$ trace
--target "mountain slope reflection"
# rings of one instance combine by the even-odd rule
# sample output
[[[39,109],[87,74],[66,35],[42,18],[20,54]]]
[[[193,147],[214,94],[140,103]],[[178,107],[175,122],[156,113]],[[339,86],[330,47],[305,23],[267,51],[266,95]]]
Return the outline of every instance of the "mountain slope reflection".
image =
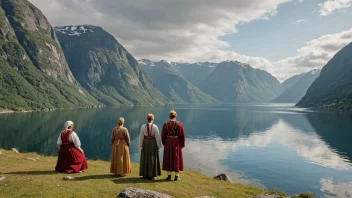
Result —
[[[208,139],[190,139],[184,153],[185,155],[187,166],[197,170],[205,171],[210,175],[214,175],[223,172],[233,172],[237,174],[234,180],[250,178],[263,184],[268,187],[273,187],[284,190],[289,193],[294,193],[307,188],[307,183],[313,186],[320,186],[320,180],[325,177],[331,177],[331,175],[351,181],[352,179],[351,168],[351,163],[328,146],[317,134],[312,131],[308,132],[301,131],[294,128],[281,118],[277,123],[267,130],[263,132],[254,132],[248,136],[244,136],[230,140],[225,140],[219,137],[215,137]],[[318,194],[322,193],[319,188],[311,189],[308,188],[307,191],[312,191]],[[283,181],[277,178],[289,178],[291,179]],[[237,176],[242,174],[242,178]],[[292,183],[296,184],[293,188]],[[309,128],[307,124],[305,129]]]

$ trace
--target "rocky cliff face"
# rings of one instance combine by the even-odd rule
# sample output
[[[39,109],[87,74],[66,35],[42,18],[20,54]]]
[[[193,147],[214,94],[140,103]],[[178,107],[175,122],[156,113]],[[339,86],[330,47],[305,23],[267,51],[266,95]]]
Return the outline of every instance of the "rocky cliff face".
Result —
[[[141,67],[133,56],[110,34],[100,27],[84,25],[74,26],[56,27],[56,33],[63,49],[71,70],[76,78],[82,85],[86,89],[101,102],[108,105],[146,105],[167,104],[171,102],[159,91],[155,88],[151,79]]]
[[[43,14],[34,6],[26,0],[0,0],[0,7],[0,68],[0,107],[6,109],[12,109],[16,110],[25,109],[38,109],[62,107],[87,106],[100,104],[78,84],[73,76],[67,64],[60,46],[57,41],[54,30]]]

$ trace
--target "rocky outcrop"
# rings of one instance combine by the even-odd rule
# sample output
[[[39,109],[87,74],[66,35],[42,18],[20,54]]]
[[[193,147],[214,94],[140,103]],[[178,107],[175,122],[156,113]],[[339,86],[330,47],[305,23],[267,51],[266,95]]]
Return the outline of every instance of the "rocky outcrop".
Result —
[[[116,197],[119,198],[171,198],[173,197],[162,193],[161,193],[154,191],[144,189],[134,188],[126,188]]]
[[[222,181],[228,181],[232,183],[231,179],[225,174],[220,174],[216,176],[215,175],[214,179]]]

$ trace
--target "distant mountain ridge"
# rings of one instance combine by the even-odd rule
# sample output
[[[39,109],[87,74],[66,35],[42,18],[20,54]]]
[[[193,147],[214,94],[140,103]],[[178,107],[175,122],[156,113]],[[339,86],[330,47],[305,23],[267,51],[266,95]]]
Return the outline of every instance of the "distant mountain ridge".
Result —
[[[278,103],[296,103],[300,101],[302,99],[313,82],[319,77],[320,72],[321,71],[316,69],[306,73],[302,75],[299,75],[298,81],[293,85],[287,89],[279,96],[271,101],[271,102]]]
[[[297,106],[302,107],[318,108],[341,109],[352,109],[352,42],[343,48],[325,65],[321,71],[320,75],[313,83],[308,90],[305,96],[298,102]]]
[[[136,59],[110,34],[98,26],[83,25],[71,26],[55,27],[56,32],[72,72],[80,83],[99,101],[107,105],[154,105],[167,104],[171,103],[158,89],[154,87],[152,80],[138,63]]]
[[[151,76],[156,87],[168,98],[173,102],[176,103],[218,103],[218,101],[212,97],[202,91],[190,82],[186,80],[176,66],[173,66],[166,61],[163,60],[158,62],[154,62],[147,59],[143,59],[138,62],[144,67],[146,72]]]
[[[305,73],[300,73],[302,74],[295,75],[286,80],[282,83],[281,83],[283,91],[284,91],[291,87],[299,81],[301,77],[305,75]]]
[[[202,89],[207,93],[222,102],[228,103],[239,102],[267,102],[271,100],[277,96],[281,91],[281,84],[277,79],[267,72],[262,70],[252,68],[249,64],[241,63],[237,61],[226,61],[220,63],[216,68],[206,79],[203,84]]]
[[[216,67],[217,67],[218,63],[208,62],[187,63],[182,63],[172,62],[171,65],[176,67],[183,77],[192,83],[197,86],[199,86],[203,84],[205,79],[213,72]]]

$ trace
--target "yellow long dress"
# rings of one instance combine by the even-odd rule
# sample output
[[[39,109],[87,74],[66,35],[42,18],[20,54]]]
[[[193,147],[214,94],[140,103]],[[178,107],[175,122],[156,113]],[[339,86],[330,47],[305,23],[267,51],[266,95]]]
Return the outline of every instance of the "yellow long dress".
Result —
[[[131,166],[129,150],[130,141],[130,137],[127,128],[123,127],[117,127],[113,129],[111,141],[112,143],[112,157],[111,162],[110,173],[113,173],[117,175],[121,175],[130,174],[131,172]]]

